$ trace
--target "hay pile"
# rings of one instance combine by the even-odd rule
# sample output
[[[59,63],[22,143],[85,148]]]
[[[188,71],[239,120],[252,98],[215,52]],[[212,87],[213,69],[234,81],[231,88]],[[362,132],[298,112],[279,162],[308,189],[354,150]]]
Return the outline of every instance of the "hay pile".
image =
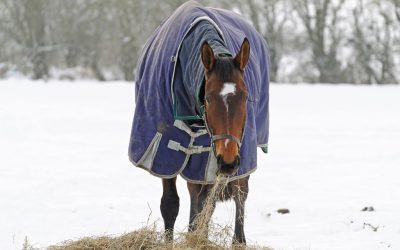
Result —
[[[210,191],[203,210],[196,220],[197,228],[196,232],[180,233],[175,233],[176,236],[174,242],[170,243],[164,242],[164,234],[158,231],[155,224],[150,225],[129,233],[117,237],[111,236],[87,237],[74,241],[66,241],[56,245],[48,247],[48,250],[105,250],[128,249],[153,249],[157,250],[176,249],[176,250],[191,249],[211,250],[236,249],[263,249],[268,250],[268,248],[253,246],[236,246],[232,247],[231,243],[232,239],[232,228],[226,226],[223,227],[212,222],[208,223],[210,221],[213,211],[213,207],[215,203],[223,194],[224,189],[228,183],[225,180],[218,178],[215,185]]]
[[[103,250],[126,249],[156,249],[160,250],[173,249],[207,249],[216,250],[225,249],[225,248],[208,241],[194,237],[185,237],[185,236],[173,243],[166,243],[164,242],[162,233],[158,232],[152,228],[144,228],[116,237],[105,236],[99,237],[89,237],[74,241],[66,241],[59,245],[49,247],[48,250],[86,250],[93,249]]]
[[[48,250],[98,250],[139,249],[148,250],[146,249],[162,250],[173,249],[180,250],[193,249],[208,250],[239,249],[257,249],[272,250],[268,248],[255,246],[238,246],[232,247],[230,243],[231,239],[231,234],[229,237],[225,237],[225,243],[215,243],[195,233],[185,233],[179,234],[178,238],[172,243],[165,243],[163,239],[163,234],[155,230],[155,228],[150,228],[146,227],[117,237],[106,236],[96,237],[86,237],[76,241],[66,241],[60,244],[48,247]],[[219,234],[224,234],[227,232],[222,232]],[[216,237],[214,234],[212,238]]]

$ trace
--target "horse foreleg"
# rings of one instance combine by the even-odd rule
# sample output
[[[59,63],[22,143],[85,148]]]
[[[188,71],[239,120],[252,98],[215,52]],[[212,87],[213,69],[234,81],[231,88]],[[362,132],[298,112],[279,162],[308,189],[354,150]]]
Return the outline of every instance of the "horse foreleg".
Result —
[[[233,241],[234,244],[246,244],[246,241],[244,231],[244,221],[245,205],[245,201],[246,201],[249,189],[248,186],[248,181],[249,177],[245,177],[245,178],[240,179],[231,183],[233,186],[233,193],[235,204],[236,209],[235,220],[235,227]]]
[[[179,210],[179,198],[176,187],[176,177],[171,179],[162,179],[163,189],[163,194],[161,200],[160,210],[164,221],[165,231],[165,237],[166,241],[173,241],[173,234],[174,226]]]
[[[196,230],[195,221],[196,218],[199,213],[199,196],[201,189],[202,185],[198,184],[195,184],[187,182],[187,185],[190,197],[190,207],[189,226],[189,232],[192,232]]]
[[[189,230],[191,232],[196,231],[198,228],[198,221],[195,220],[198,219],[198,215],[202,213],[209,191],[209,185],[194,184],[188,182],[187,184],[190,196],[191,203],[190,207]],[[206,218],[206,220],[201,223],[207,227],[210,219],[211,218]],[[215,201],[212,205],[210,213],[212,214],[213,211],[215,207]],[[207,233],[207,228],[205,228],[205,233]]]

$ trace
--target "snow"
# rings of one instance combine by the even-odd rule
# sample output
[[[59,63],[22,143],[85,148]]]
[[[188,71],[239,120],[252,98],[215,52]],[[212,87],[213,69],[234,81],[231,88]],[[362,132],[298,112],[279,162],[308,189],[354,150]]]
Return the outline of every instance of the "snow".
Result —
[[[245,229],[248,242],[285,250],[382,249],[400,249],[400,144],[400,86],[298,85],[271,85],[271,122],[269,154],[258,153],[258,170],[250,177],[250,193],[247,203]],[[21,249],[25,235],[35,247],[44,247],[64,240],[94,235],[119,234],[134,230],[146,224],[148,218],[162,226],[159,204],[161,193],[161,180],[131,165],[126,154],[134,108],[134,86],[123,82],[98,84],[93,82],[48,82],[17,80],[7,80],[0,83],[0,249]],[[178,231],[186,228],[189,216],[189,197],[185,182],[179,177],[178,182],[181,205],[177,223]],[[234,205],[229,203],[219,203],[213,219],[218,223],[233,225],[234,219]],[[279,214],[274,211],[281,208],[289,208],[290,214]],[[360,212],[365,206],[373,206],[376,212]],[[375,233],[371,227],[379,227]]]

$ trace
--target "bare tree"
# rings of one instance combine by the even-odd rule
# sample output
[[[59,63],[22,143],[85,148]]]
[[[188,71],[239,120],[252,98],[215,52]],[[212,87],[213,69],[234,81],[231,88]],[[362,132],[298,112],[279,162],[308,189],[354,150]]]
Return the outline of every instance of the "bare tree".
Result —
[[[392,0],[393,5],[394,3],[396,17],[399,22],[400,22],[400,1],[398,0]]]
[[[47,47],[46,32],[46,13],[45,9],[46,5],[46,0],[2,0],[0,4],[4,9],[4,14],[0,19],[0,30],[5,34],[12,39],[15,44],[19,46],[21,55],[26,58],[20,59],[21,62],[27,62],[30,64],[25,66],[33,68],[33,78],[36,79],[42,78],[48,75],[48,66],[46,60],[46,54],[51,48]]]
[[[284,49],[286,44],[284,37],[284,26],[287,20],[287,14],[285,11],[286,5],[286,1],[270,0],[266,0],[265,1],[258,3],[262,5],[258,7],[255,0],[251,0],[246,3],[248,3],[251,15],[251,19],[256,28],[263,36],[267,40],[269,44],[270,52],[270,75],[271,81],[277,81],[279,67],[280,61],[284,53]]]
[[[276,82],[278,78],[278,72],[281,58],[285,52],[286,42],[284,38],[284,27],[288,19],[287,6],[287,1],[271,0],[255,0],[241,1],[238,0],[232,1],[225,2],[225,7],[236,8],[243,11],[244,16],[248,18],[268,43],[270,51],[270,77],[271,81]]]
[[[394,83],[396,80],[394,74],[394,70],[393,47],[392,43],[393,39],[393,35],[391,30],[393,23],[391,16],[385,11],[387,10],[382,9],[382,2],[377,3],[381,6],[379,11],[384,21],[383,35],[381,36],[377,35],[377,39],[378,47],[380,47],[380,53],[377,54],[377,58],[381,65],[379,74],[379,78],[377,83],[381,84],[386,83]]]
[[[84,30],[84,23],[93,21],[87,18],[87,12],[89,12],[91,6],[87,4],[78,3],[78,1],[66,1],[54,0],[50,2],[50,19],[52,20],[49,26],[52,43],[59,45],[59,59],[65,62],[67,67],[76,67],[80,62],[81,56],[83,53],[82,42],[85,38],[85,33],[89,31]],[[57,63],[61,63],[59,60]]]
[[[138,58],[139,53],[147,38],[159,23],[165,14],[162,13],[162,7],[167,3],[163,2],[149,2],[141,1],[121,0],[113,4],[116,20],[119,32],[117,37],[120,50],[119,53],[118,64],[123,74],[123,78],[128,81],[132,81],[134,78],[134,71]]]
[[[378,83],[396,82],[400,77],[399,73],[400,35],[400,0],[356,0],[354,10],[343,0],[249,0],[245,1],[233,0],[200,0],[204,5],[235,10],[243,14],[269,43],[270,53],[270,76],[272,81],[276,82],[283,79],[287,81]],[[0,75],[7,76],[9,71],[17,69],[33,78],[45,78],[50,74],[59,75],[57,69],[65,69],[71,80],[80,76],[93,77],[101,81],[112,79],[124,79],[132,82],[139,53],[146,40],[158,24],[186,0],[145,1],[139,0],[0,0]]]
[[[59,59],[56,63],[60,68],[62,62],[67,67],[73,67],[80,66],[89,69],[97,80],[102,81],[107,80],[102,67],[109,66],[104,61],[111,60],[109,55],[115,54],[114,51],[115,45],[110,42],[111,38],[116,35],[116,31],[112,24],[113,17],[110,6],[111,2],[104,0],[72,1],[53,0],[49,4],[51,19],[52,21],[49,26],[52,43],[56,45]]]
[[[372,83],[373,79],[378,79],[372,67],[372,63],[373,59],[372,53],[370,53],[372,48],[372,44],[367,40],[367,36],[364,30],[365,24],[361,18],[364,11],[364,6],[362,2],[353,10],[353,20],[354,24],[353,37],[351,41],[353,48],[353,52],[355,56],[354,64],[351,64],[349,72],[352,76],[352,81],[356,83]]]
[[[106,79],[101,66],[102,54],[106,52],[110,47],[105,46],[112,30],[109,25],[110,21],[108,17],[108,12],[109,2],[106,0],[93,0],[80,3],[84,6],[82,20],[77,27],[80,35],[79,43],[80,47],[79,51],[84,57],[84,65],[89,67],[99,81],[105,81]]]
[[[338,13],[343,6],[344,0],[339,0],[336,5],[330,0],[297,0],[293,2],[294,9],[300,18],[306,30],[306,33],[312,53],[312,61],[311,61],[319,73],[318,82],[331,83],[344,82],[343,76],[340,63],[337,57],[337,52],[343,37],[338,28]]]
[[[353,11],[354,32],[351,40],[353,47],[354,60],[350,66],[350,71],[352,75],[352,82],[359,83],[375,83],[380,84],[396,82],[394,55],[396,54],[394,46],[395,42],[395,38],[393,34],[393,23],[396,19],[395,14],[390,12],[387,7],[390,2],[386,1],[364,1],[360,0],[359,3]],[[365,9],[365,6],[370,7]]]

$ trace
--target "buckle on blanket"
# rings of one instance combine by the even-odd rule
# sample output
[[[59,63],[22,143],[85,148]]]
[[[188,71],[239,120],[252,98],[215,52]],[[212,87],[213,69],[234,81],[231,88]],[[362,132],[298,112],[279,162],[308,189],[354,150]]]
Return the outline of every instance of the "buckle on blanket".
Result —
[[[196,138],[197,137],[207,134],[207,131],[205,129],[201,129],[196,132],[192,131],[183,121],[179,120],[175,120],[174,122],[174,126],[181,130],[185,132],[192,137]]]
[[[170,149],[177,151],[181,151],[188,155],[194,154],[198,154],[211,151],[211,147],[195,146],[194,146],[187,148],[183,147],[180,143],[172,140],[169,140],[167,147]]]

